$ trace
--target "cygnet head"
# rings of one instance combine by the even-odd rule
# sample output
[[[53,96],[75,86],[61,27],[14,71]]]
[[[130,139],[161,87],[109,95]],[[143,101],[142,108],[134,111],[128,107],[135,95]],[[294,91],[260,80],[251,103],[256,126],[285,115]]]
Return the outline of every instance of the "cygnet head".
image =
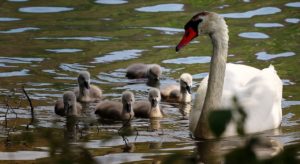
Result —
[[[75,93],[71,91],[68,91],[64,93],[63,96],[64,109],[66,113],[66,115],[71,115],[77,112],[72,110],[76,107],[76,98]]]
[[[155,81],[159,80],[162,70],[161,72],[161,67],[157,64],[151,64],[149,67],[148,71],[147,72],[147,76],[149,80],[155,80]]]
[[[156,88],[151,88],[149,92],[148,99],[151,104],[151,106],[155,108],[156,106],[157,108],[157,106],[161,100],[161,96],[160,91]]]
[[[122,100],[123,108],[125,108],[126,112],[130,113],[133,112],[132,108],[135,101],[134,94],[132,92],[128,91],[124,91],[122,94]]]
[[[180,83],[181,91],[184,91],[182,90],[189,92],[187,93],[191,94],[192,80],[192,76],[188,73],[183,73],[180,77]]]
[[[80,88],[84,88],[89,89],[90,87],[90,73],[86,71],[83,71],[79,73],[78,79],[78,83]]]

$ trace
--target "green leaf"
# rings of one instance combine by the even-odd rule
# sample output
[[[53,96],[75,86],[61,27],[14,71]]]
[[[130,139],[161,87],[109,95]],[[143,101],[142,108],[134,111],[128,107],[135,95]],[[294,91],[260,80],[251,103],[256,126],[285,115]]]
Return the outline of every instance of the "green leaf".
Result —
[[[218,110],[214,111],[211,111],[209,115],[208,122],[209,120],[209,125],[211,130],[216,137],[220,137],[222,135],[226,128],[228,123],[229,123],[232,117],[232,114],[230,110]]]

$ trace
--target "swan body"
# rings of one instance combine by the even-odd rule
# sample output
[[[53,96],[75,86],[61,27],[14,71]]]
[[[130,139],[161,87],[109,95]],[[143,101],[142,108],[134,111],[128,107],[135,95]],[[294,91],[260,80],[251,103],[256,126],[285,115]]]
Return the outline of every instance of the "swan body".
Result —
[[[95,102],[101,100],[102,96],[102,90],[96,86],[90,84],[90,73],[86,71],[83,71],[79,73],[78,80],[78,87],[74,89],[74,92],[76,96],[78,101],[81,102]]]
[[[212,41],[213,47],[213,52],[211,62],[209,75],[203,79],[196,93],[194,104],[190,116],[190,122],[189,126],[191,131],[196,138],[201,138],[208,139],[215,138],[210,130],[208,123],[208,118],[210,111],[222,108],[232,109],[233,105],[233,96],[237,98],[238,103],[243,109],[247,116],[245,122],[244,127],[245,133],[255,133],[276,128],[280,126],[282,118],[281,99],[282,101],[282,83],[273,66],[260,70],[249,66],[237,64],[226,64],[228,49],[228,42],[229,40],[227,24],[223,18],[217,14],[212,12],[201,12],[192,17],[192,18],[185,26],[185,34],[176,48],[178,52],[182,47],[186,45],[193,39],[198,36],[198,33],[208,34]],[[231,120],[222,136],[222,137],[237,135],[235,123]]]
[[[237,99],[240,106],[241,105],[247,114],[247,118],[244,127],[246,133],[253,133],[276,128],[280,125],[282,117],[281,101],[282,93],[282,83],[273,66],[271,65],[267,68],[260,70],[249,66],[237,64],[227,63],[226,66],[224,83],[221,101],[220,108],[225,109],[230,109],[234,108],[233,99],[234,95]],[[206,94],[209,75],[202,80],[196,93],[194,107],[190,114],[190,131],[195,131],[197,123],[200,117],[204,102]],[[226,130],[223,134],[223,136],[230,136],[237,135],[235,129],[237,128],[233,122],[228,125]]]

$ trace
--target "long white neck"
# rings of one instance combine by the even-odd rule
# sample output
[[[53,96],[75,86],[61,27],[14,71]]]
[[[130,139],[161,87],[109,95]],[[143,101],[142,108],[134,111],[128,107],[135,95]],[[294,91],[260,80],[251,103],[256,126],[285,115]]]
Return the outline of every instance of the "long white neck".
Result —
[[[150,114],[150,118],[158,118],[163,117],[161,112],[160,107],[159,105],[156,105],[156,107],[151,106],[150,112],[149,116]]]
[[[228,46],[228,39],[229,41],[227,25],[223,19],[219,25],[222,25],[221,29],[209,35],[212,41],[213,49],[213,53],[211,61],[207,90],[205,99],[200,118],[198,121],[196,129],[194,133],[195,137],[199,138],[203,138],[207,139],[214,138],[210,130],[208,123],[208,117],[210,110],[213,110],[219,107],[221,102],[223,87],[225,73],[227,56]]]

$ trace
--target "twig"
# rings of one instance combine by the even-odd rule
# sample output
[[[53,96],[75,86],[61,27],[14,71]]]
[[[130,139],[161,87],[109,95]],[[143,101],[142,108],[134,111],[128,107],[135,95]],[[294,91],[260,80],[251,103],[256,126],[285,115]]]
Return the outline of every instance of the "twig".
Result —
[[[27,126],[28,129],[28,126],[34,122],[35,118],[34,112],[34,108],[32,104],[32,102],[25,89],[23,85],[22,88],[22,89],[30,105],[31,109],[31,121]]]

